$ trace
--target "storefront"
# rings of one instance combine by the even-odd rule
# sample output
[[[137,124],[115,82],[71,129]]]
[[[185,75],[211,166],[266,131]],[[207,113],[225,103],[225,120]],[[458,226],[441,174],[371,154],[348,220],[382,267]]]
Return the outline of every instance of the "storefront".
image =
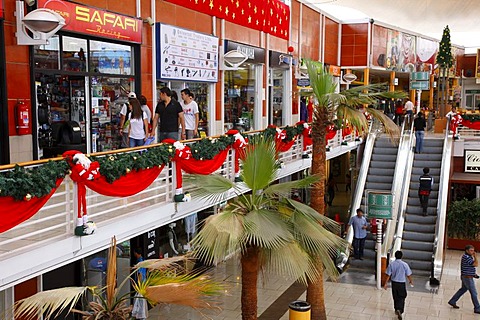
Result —
[[[119,132],[120,110],[127,101],[127,96],[130,91],[139,92],[140,85],[139,80],[140,61],[134,57],[139,57],[143,22],[139,19],[65,1],[58,7],[60,2],[51,2],[40,0],[37,5],[61,12],[62,16],[70,17],[70,21],[59,34],[49,39],[49,44],[33,46],[33,56],[34,64],[32,77],[35,81],[36,111],[36,122],[37,128],[34,132],[34,141],[37,151],[36,158],[50,158],[70,149],[74,149],[84,152],[96,152],[120,149],[121,137]]]
[[[159,96],[158,90],[163,86],[167,86],[177,94],[180,100],[180,94],[181,90],[188,88],[194,96],[194,101],[198,104],[199,112],[199,123],[198,128],[200,136],[204,137],[210,135],[214,120],[211,115],[215,112],[214,106],[215,88],[215,84],[218,80],[218,38],[210,35],[184,29],[169,25],[156,23],[156,45],[157,59],[156,63],[157,83],[157,96]]]
[[[269,80],[268,123],[280,127],[289,124],[291,121],[291,117],[287,109],[290,93],[289,87],[290,79],[290,67],[296,63],[296,62],[291,55],[286,54],[273,51],[269,51]]]
[[[0,164],[8,164],[10,159],[9,154],[10,154],[9,145],[8,117],[8,113],[6,91],[6,68],[4,32],[4,17],[3,0],[0,0],[0,111],[1,109],[0,116]]]
[[[249,58],[234,70],[225,70],[224,75],[224,119],[225,131],[233,128],[241,131],[247,131],[261,129],[265,126],[262,125],[263,116],[262,109],[262,103],[264,95],[263,88],[263,68],[265,61],[265,49],[250,46],[227,40],[225,43],[225,53],[232,51],[240,51]]]

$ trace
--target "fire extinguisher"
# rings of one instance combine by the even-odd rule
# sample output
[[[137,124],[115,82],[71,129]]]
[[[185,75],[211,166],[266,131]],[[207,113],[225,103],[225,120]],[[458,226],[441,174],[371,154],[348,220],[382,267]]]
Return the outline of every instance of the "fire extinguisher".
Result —
[[[30,133],[30,123],[28,106],[22,101],[18,101],[15,107],[15,117],[17,134],[20,135],[25,135]]]

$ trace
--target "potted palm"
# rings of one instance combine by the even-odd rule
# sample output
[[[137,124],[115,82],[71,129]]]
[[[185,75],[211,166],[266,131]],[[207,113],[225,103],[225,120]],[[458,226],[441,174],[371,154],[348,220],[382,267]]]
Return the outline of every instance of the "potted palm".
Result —
[[[455,249],[464,250],[466,244],[473,244],[477,249],[480,248],[480,226],[478,222],[480,219],[480,201],[476,199],[472,200],[463,199],[458,201],[453,201],[450,206],[447,213],[447,233],[448,237],[447,246],[451,249]]]
[[[68,287],[44,291],[19,301],[15,304],[13,313],[15,318],[30,319],[36,319],[43,314],[43,319],[47,320],[56,318],[64,311],[81,314],[83,320],[126,320],[131,319],[132,306],[128,306],[127,301],[135,296],[135,299],[144,299],[153,305],[160,303],[180,304],[194,308],[209,308],[216,307],[216,303],[208,298],[219,294],[222,290],[222,286],[215,283],[206,277],[193,273],[189,273],[182,269],[180,261],[186,258],[176,257],[167,259],[149,260],[138,263],[130,276],[140,268],[145,268],[149,271],[145,280],[134,281],[133,285],[134,291],[123,295],[119,294],[120,288],[134,280],[129,276],[118,285],[116,277],[116,242],[114,237],[109,249],[106,282],[105,288],[91,287]],[[81,297],[85,296],[87,292],[91,293],[92,298],[86,310],[78,310],[74,308]]]

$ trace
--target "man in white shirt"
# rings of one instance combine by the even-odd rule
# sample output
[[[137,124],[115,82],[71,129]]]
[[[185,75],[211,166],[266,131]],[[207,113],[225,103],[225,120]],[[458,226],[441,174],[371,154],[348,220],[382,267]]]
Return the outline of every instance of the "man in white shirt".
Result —
[[[186,89],[181,90],[181,107],[182,105],[185,120],[185,124],[186,138],[188,139],[192,139],[198,136],[199,111],[197,103],[193,100],[194,96],[187,87]]]
[[[405,108],[408,121],[409,121],[410,124],[412,120],[413,122],[413,116],[415,112],[415,107],[412,101],[411,102],[409,98],[406,98]]]

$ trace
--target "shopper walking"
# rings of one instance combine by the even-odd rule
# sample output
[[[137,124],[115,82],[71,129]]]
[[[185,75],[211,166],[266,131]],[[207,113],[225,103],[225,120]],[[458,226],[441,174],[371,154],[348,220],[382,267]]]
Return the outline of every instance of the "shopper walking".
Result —
[[[402,123],[404,115],[404,107],[401,100],[397,100],[396,102],[395,111],[395,120],[396,124],[400,126]]]
[[[405,301],[407,296],[406,283],[407,278],[411,286],[413,286],[413,281],[411,276],[412,272],[409,266],[406,262],[402,261],[403,253],[400,251],[395,251],[395,260],[389,264],[386,271],[387,277],[383,288],[387,291],[388,281],[391,280],[392,295],[394,302],[394,309],[398,319],[402,319],[402,314],[404,313],[405,305]]]
[[[130,99],[130,104],[132,107],[132,111],[129,115],[129,120],[130,122],[128,134],[129,145],[130,147],[143,146],[145,142],[146,137],[148,133],[148,117],[146,112],[142,111],[141,106],[139,101],[135,98],[136,99]]]
[[[408,122],[405,122],[409,125],[412,123],[414,112],[415,107],[413,103],[412,102],[409,98],[407,98],[405,104],[405,109],[406,115]]]
[[[434,180],[433,178],[429,173],[430,168],[426,167],[423,170],[423,174],[419,179],[419,187],[418,194],[421,206],[423,210],[423,215],[426,216],[428,215],[428,206],[429,196],[433,187]]]
[[[363,260],[365,241],[367,235],[367,231],[368,223],[365,217],[364,218],[364,213],[362,209],[358,208],[356,211],[356,216],[351,217],[347,227],[346,233],[352,225],[354,234],[353,242],[354,254],[354,258],[357,259]]]
[[[472,302],[474,306],[474,313],[480,314],[480,305],[478,300],[476,287],[474,282],[474,278],[479,278],[476,274],[476,267],[478,267],[478,261],[476,257],[475,249],[473,245],[467,245],[465,248],[465,252],[461,259],[461,278],[462,286],[447,303],[455,309],[459,309],[459,307],[456,303],[462,296],[464,294],[468,291],[470,292]]]
[[[187,139],[192,139],[198,136],[199,113],[198,104],[194,100],[194,96],[188,88],[181,90],[181,107],[182,105],[185,121],[185,126],[184,130],[185,130]]]
[[[181,106],[176,100],[172,98],[172,91],[167,87],[162,87],[160,90],[160,102],[156,105],[155,113],[152,130],[149,135],[153,137],[159,118],[160,120],[160,127],[158,141],[159,143],[165,139],[171,139],[178,140],[186,138],[184,114]],[[182,130],[179,138],[179,123],[182,128]]]
[[[416,140],[415,153],[421,153],[423,150],[423,143],[425,132],[426,125],[426,121],[423,113],[421,111],[419,112],[418,112],[417,116],[414,121],[414,125],[415,135]]]

